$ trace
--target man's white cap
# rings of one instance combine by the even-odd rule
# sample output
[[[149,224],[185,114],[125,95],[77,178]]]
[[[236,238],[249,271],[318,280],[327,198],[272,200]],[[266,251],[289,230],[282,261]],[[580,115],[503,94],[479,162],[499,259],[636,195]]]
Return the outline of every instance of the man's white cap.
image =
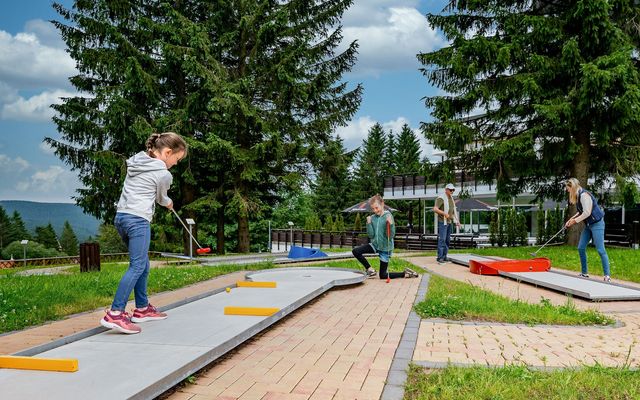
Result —
[[[455,190],[455,186],[451,183],[448,183],[445,187],[445,189],[454,190]]]

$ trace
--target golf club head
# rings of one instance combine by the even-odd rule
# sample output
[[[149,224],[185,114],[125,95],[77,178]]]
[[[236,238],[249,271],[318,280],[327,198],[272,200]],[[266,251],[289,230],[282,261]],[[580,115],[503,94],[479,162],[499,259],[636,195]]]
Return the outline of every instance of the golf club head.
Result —
[[[532,252],[534,253],[530,253],[530,254],[532,257],[536,257],[537,256],[537,252]]]

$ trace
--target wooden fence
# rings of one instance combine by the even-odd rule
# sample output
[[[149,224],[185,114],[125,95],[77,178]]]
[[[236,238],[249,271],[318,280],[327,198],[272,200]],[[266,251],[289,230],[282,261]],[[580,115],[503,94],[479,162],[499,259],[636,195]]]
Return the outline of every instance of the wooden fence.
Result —
[[[351,231],[345,232],[312,231],[300,230],[274,229],[271,234],[272,247],[276,247],[285,251],[288,251],[290,245],[305,247],[340,248],[352,248],[364,244],[369,243],[368,235],[364,232]],[[396,249],[419,250],[433,250],[437,248],[437,236],[432,234],[414,234],[405,233],[394,236],[394,245]],[[450,248],[456,249],[473,248],[477,247],[477,238],[470,235],[452,235],[451,240]]]
[[[19,259],[9,260],[0,260],[0,268],[20,267],[24,265],[35,266],[45,266],[68,265],[80,264],[80,257],[79,256],[64,256],[60,257],[38,258]],[[108,254],[100,254],[100,258],[101,262],[115,262],[128,260],[128,253],[110,253]],[[150,258],[156,258],[161,257],[161,253],[152,251],[148,253]]]

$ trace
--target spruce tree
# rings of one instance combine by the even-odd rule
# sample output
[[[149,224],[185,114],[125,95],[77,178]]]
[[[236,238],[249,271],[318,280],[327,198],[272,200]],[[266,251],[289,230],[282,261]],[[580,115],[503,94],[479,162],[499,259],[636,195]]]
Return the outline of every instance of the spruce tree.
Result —
[[[35,228],[36,237],[33,239],[47,248],[52,249],[58,250],[60,246],[59,245],[56,233],[50,222],[47,226],[39,226]]]
[[[113,225],[109,224],[101,224],[98,230],[97,240],[100,246],[100,250],[102,254],[115,253],[126,253],[128,250],[126,245],[121,238],[118,233],[116,229]]]
[[[31,236],[27,230],[21,216],[17,210],[15,210],[12,215],[10,229],[9,234],[9,238],[11,241],[32,240]]]
[[[383,159],[385,175],[395,174],[399,173],[397,163],[398,158],[397,155],[397,138],[391,129],[386,137],[386,141],[383,153],[384,154]]]
[[[74,256],[78,254],[79,250],[79,245],[77,237],[71,226],[68,221],[65,221],[62,232],[60,238],[60,244],[64,253],[70,256]]]
[[[408,124],[404,124],[399,134],[396,148],[395,157],[396,168],[398,174],[416,174],[420,172],[421,166],[420,160],[421,156],[420,145],[418,137]]]
[[[328,145],[319,152],[318,157],[317,177],[315,183],[313,204],[317,213],[321,215],[328,215],[341,211],[350,205],[352,187],[352,183],[349,172],[349,168],[357,151],[347,151],[344,147],[342,138],[338,137],[334,140],[331,140]]]
[[[363,144],[359,150],[356,161],[355,174],[355,184],[360,201],[366,200],[377,193],[382,195],[383,187],[383,180],[388,171],[384,162],[387,139],[383,128],[378,122],[369,130],[367,138],[363,140]]]
[[[263,2],[206,2],[191,0],[169,3],[138,0],[118,1],[76,1],[72,10],[54,5],[66,23],[56,22],[81,74],[70,80],[83,95],[67,99],[55,108],[60,115],[55,120],[63,140],[47,139],[58,156],[77,170],[86,189],[80,190],[77,201],[86,211],[105,220],[112,219],[124,174],[124,159],[139,150],[150,132],[172,130],[186,137],[190,147],[189,160],[178,165],[174,172],[175,192],[171,193],[177,208],[185,207],[186,214],[217,225],[218,248],[224,249],[224,228],[230,215],[235,217],[238,227],[238,251],[249,251],[249,216],[258,217],[278,201],[277,193],[301,185],[301,176],[306,174],[310,151],[325,144],[336,127],[346,123],[358,108],[362,89],[359,85],[350,90],[341,78],[355,63],[356,43],[351,43],[340,54],[336,50],[341,41],[340,17],[351,4],[350,0]]]
[[[0,250],[10,243],[16,239],[11,236],[12,230],[11,225],[11,221],[4,208],[0,205]]]
[[[471,172],[481,181],[497,181],[498,198],[507,199],[526,189],[533,191],[543,198],[564,196],[560,180],[573,175],[586,187],[588,177],[595,176],[597,185],[610,175],[628,176],[636,173],[640,165],[640,103],[637,26],[631,22],[638,14],[638,5],[630,0],[534,1],[511,1],[450,1],[444,13],[427,15],[431,26],[442,31],[451,45],[418,57],[425,66],[424,72],[430,83],[440,89],[442,93],[428,98],[425,103],[432,108],[433,121],[422,125],[423,134],[437,147],[446,150],[455,167]],[[477,114],[476,118],[468,119],[469,114]]]

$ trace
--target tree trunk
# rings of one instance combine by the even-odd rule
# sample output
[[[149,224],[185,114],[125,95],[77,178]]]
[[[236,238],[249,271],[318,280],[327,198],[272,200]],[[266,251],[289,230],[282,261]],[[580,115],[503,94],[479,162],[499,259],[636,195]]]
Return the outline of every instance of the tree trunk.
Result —
[[[249,232],[248,215],[241,211],[238,215],[238,252],[243,253],[248,253],[250,249],[249,246],[250,242],[249,241]]]
[[[225,203],[221,201],[221,206],[217,210],[217,221],[216,240],[217,254],[225,254],[225,239],[224,235],[225,221]]]
[[[589,132],[579,132],[576,137],[576,141],[580,148],[577,154],[575,155],[571,169],[571,177],[574,177],[578,179],[582,187],[586,188],[587,184],[589,168],[590,137]],[[572,245],[577,245],[579,240],[580,235],[584,226],[583,224],[574,224],[568,231],[567,240],[567,244]],[[569,218],[577,213],[577,209],[575,205],[569,205]]]

